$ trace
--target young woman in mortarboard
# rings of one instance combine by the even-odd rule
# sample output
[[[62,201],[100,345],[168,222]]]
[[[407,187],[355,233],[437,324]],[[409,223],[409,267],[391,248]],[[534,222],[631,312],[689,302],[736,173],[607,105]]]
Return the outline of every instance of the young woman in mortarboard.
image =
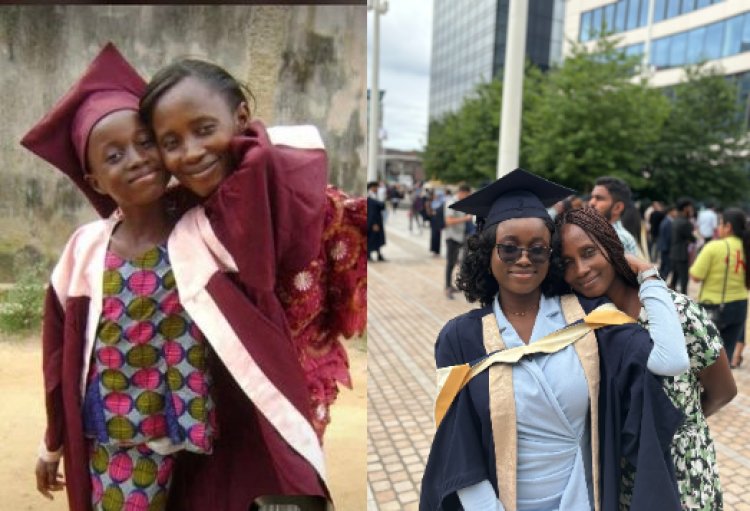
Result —
[[[684,508],[718,511],[724,509],[714,445],[706,418],[728,403],[736,394],[737,390],[730,368],[727,354],[718,331],[700,306],[684,295],[667,290],[678,312],[690,358],[690,369],[680,375],[663,379],[664,388],[671,400],[685,414],[685,420],[673,438],[670,448],[674,463],[679,491]],[[636,259],[632,270],[617,234],[606,219],[590,207],[565,212],[556,218],[556,231],[553,242],[555,252],[559,254],[565,279],[575,292],[588,297],[607,296],[616,305],[647,328],[654,319],[654,311],[649,312],[642,305],[644,288],[638,288],[645,272],[654,273],[650,264]],[[631,509],[632,492],[636,475],[630,460],[624,460],[621,510]]]
[[[284,335],[273,321],[262,315],[221,265],[223,256],[204,238],[213,236],[205,217],[171,215],[164,196],[168,177],[150,134],[136,112],[146,84],[110,43],[105,47],[71,91],[21,140],[23,145],[62,170],[81,188],[101,215],[108,218],[80,227],[70,239],[52,275],[46,300],[43,333],[43,359],[48,423],[37,466],[37,487],[47,497],[65,485],[71,510],[138,508],[191,510],[215,509],[246,511],[259,496],[284,494],[327,497],[322,451],[308,415],[308,393],[292,344],[279,342],[270,354],[249,341],[253,338],[274,339]],[[59,479],[58,466],[61,455],[65,465],[65,484]],[[184,488],[184,474],[191,471],[190,488]]]
[[[560,275],[550,264],[553,225],[545,208],[574,192],[518,169],[452,207],[484,218],[482,230],[468,241],[468,250],[457,284],[471,302],[479,300],[483,307],[452,319],[442,330],[436,344],[436,360],[442,383],[435,408],[438,425],[422,483],[421,511],[442,509],[563,511],[618,510],[621,459],[635,460],[638,477],[633,496],[633,509],[681,509],[668,444],[682,417],[664,393],[656,373],[676,375],[687,369],[687,358],[675,309],[663,300],[650,304],[662,323],[650,325],[655,338],[662,340],[653,350],[648,332],[618,311],[609,311],[603,301],[568,295],[560,296]]]

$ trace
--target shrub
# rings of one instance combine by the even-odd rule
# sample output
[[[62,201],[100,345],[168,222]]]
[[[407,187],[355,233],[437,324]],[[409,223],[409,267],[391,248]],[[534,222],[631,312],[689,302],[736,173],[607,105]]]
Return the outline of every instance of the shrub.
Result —
[[[40,265],[23,270],[13,287],[0,296],[0,331],[11,333],[26,331],[37,328],[41,322],[43,308],[45,288],[44,271]]]

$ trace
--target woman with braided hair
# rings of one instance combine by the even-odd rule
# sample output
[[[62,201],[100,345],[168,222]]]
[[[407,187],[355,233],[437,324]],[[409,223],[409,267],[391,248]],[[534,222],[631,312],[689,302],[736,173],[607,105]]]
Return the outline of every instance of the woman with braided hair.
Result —
[[[715,511],[723,508],[715,451],[706,418],[729,402],[736,395],[736,387],[718,331],[700,306],[686,296],[667,289],[662,280],[651,280],[652,284],[668,292],[679,314],[690,360],[690,369],[681,375],[663,378],[663,388],[676,407],[682,410],[686,418],[672,439],[671,448],[683,509],[710,509]],[[645,276],[659,276],[649,264],[634,258],[626,258],[623,247],[615,231],[606,219],[590,207],[566,212],[556,219],[557,230],[553,242],[565,280],[574,291],[586,297],[606,296],[620,309],[647,328],[655,320],[644,307],[644,286],[638,287]],[[620,504],[622,510],[630,509],[633,485],[636,478],[636,472],[629,460],[623,459]]]
[[[562,280],[558,267],[551,263],[551,240],[555,229],[546,208],[574,192],[518,168],[488,186],[453,204],[452,208],[481,218],[479,232],[469,238],[457,285],[471,302],[479,301],[482,306],[450,320],[440,332],[434,349],[440,384],[436,406],[437,428],[422,481],[420,510],[525,511],[618,511],[621,458],[634,459],[641,477],[634,485],[633,509],[680,510],[680,503],[668,446],[682,416],[663,391],[657,374],[679,374],[687,368],[687,353],[683,361],[678,357],[654,357],[648,332],[618,311],[608,310],[622,322],[600,322],[599,330],[567,336],[567,342],[560,342],[567,325],[585,326],[579,321],[608,301],[561,294]],[[664,330],[659,338],[684,345],[676,312],[669,302],[658,314]],[[674,345],[665,352],[679,351]]]

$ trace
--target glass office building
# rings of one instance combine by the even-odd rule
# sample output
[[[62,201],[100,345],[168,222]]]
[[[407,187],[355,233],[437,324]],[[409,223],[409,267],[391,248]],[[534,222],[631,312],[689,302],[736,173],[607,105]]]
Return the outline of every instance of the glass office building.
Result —
[[[433,29],[429,108],[430,119],[438,118],[445,113],[457,110],[479,83],[488,81],[500,74],[504,66],[509,0],[435,0],[433,12]],[[562,53],[564,0],[530,0],[529,5],[526,50],[527,59],[544,69],[560,60]]]
[[[614,32],[627,52],[634,55],[647,55],[645,62],[651,74],[650,82],[658,87],[674,85],[684,78],[683,67],[704,61],[718,66],[726,76],[735,80],[740,91],[742,101],[746,101],[750,84],[750,0],[571,0],[566,4],[565,33],[567,38],[589,45],[603,32]],[[654,9],[649,23],[649,8]],[[564,53],[570,50],[567,43]]]

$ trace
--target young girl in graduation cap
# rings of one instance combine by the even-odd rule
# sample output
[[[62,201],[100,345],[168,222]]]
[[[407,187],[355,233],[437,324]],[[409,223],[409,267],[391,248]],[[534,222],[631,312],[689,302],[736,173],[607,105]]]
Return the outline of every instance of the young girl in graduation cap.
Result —
[[[301,361],[310,393],[313,424],[321,437],[330,419],[329,408],[336,396],[338,382],[350,387],[346,352],[339,340],[363,332],[366,319],[366,200],[351,199],[327,183],[327,163],[320,135],[314,126],[265,127],[259,120],[252,121],[245,87],[220,66],[204,61],[184,58],[156,72],[141,100],[141,116],[152,127],[166,167],[182,184],[203,199],[194,214],[207,219],[216,236],[216,245],[231,258],[246,292],[263,313],[290,336]]]
[[[482,231],[468,240],[468,251],[457,282],[470,301],[479,300],[483,307],[452,319],[440,332],[435,349],[441,384],[435,408],[438,425],[422,483],[420,509],[613,511],[619,509],[620,459],[633,460],[638,475],[633,494],[633,509],[681,509],[670,455],[666,450],[682,417],[663,392],[657,374],[675,375],[687,369],[687,357],[676,312],[665,300],[645,300],[662,322],[650,326],[659,342],[653,349],[648,333],[619,311],[609,311],[603,300],[563,295],[559,273],[550,263],[553,226],[545,208],[574,192],[518,169],[452,207],[483,218]]]
[[[717,411],[735,396],[737,391],[721,336],[702,308],[685,295],[667,290],[678,312],[690,357],[690,369],[678,376],[663,379],[664,388],[671,400],[684,414],[686,419],[671,442],[671,452],[674,462],[681,500],[685,509],[708,509],[715,511],[724,509],[714,445],[706,418]],[[661,320],[653,310],[647,311],[642,305],[644,289],[638,286],[645,272],[654,273],[649,263],[634,261],[638,273],[632,269],[626,258],[622,244],[610,223],[593,209],[584,208],[565,212],[556,218],[557,229],[553,243],[560,257],[565,280],[577,293],[589,297],[607,295],[613,303],[647,327],[655,320]],[[631,509],[632,491],[636,475],[630,462],[624,461],[621,509]]]
[[[168,178],[149,132],[136,113],[145,84],[111,44],[106,46],[71,90],[22,140],[22,144],[70,176],[105,219],[80,227],[70,239],[54,271],[46,299],[43,333],[43,359],[48,423],[37,467],[37,486],[44,495],[63,488],[57,468],[62,454],[70,509],[215,509],[245,511],[260,497],[270,495],[301,495],[327,498],[322,451],[308,413],[309,397],[292,344],[280,342],[267,351],[253,340],[285,338],[282,329],[252,302],[230,274],[232,260],[215,252],[220,246],[209,242],[214,234],[204,217],[171,215],[164,195]]]

